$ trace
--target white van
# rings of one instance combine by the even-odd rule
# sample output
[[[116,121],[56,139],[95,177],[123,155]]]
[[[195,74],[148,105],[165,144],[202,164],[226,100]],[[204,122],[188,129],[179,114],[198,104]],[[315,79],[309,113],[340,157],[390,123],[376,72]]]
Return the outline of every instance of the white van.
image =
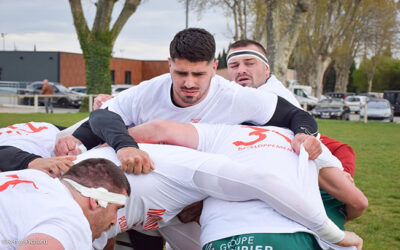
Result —
[[[317,104],[318,100],[319,99],[311,95],[311,86],[301,85],[292,85],[287,88],[294,94],[294,95],[300,104],[300,105],[304,107],[306,104],[308,110],[312,109]]]

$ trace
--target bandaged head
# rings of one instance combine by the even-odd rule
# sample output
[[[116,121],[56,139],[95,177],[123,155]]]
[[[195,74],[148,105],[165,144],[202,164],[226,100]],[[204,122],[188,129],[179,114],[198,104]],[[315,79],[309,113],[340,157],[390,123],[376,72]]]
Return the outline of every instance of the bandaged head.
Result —
[[[106,208],[108,204],[109,203],[113,203],[121,205],[125,205],[127,198],[125,195],[116,193],[110,192],[105,188],[101,187],[95,188],[90,188],[82,185],[72,180],[67,178],[63,178],[63,180],[67,182],[83,196],[95,199],[101,207]]]

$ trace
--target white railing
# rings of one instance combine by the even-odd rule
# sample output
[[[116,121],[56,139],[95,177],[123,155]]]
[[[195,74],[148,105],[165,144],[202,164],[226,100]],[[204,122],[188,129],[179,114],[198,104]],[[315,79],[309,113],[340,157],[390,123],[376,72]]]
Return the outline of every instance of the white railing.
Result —
[[[88,107],[90,112],[92,111],[93,101],[93,100],[97,95],[98,94],[80,95],[76,95],[72,94],[68,95],[55,95],[57,94],[49,95],[44,95],[38,94],[32,95],[26,94],[28,95],[12,94],[0,94],[0,98],[6,98],[7,102],[10,103],[14,104],[14,103],[18,104],[19,103],[19,99],[24,98],[33,98],[33,102],[34,112],[38,112],[39,102],[39,97],[45,97],[49,98],[58,97],[64,97],[66,98],[71,97],[75,97],[84,99],[86,97],[90,98],[89,99]]]

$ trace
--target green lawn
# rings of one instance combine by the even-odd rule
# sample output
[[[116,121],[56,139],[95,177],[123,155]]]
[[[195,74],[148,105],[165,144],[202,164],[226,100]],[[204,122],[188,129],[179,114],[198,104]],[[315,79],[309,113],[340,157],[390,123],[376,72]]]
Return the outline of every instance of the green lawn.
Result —
[[[320,128],[320,132],[324,134],[346,143],[353,147],[357,157],[356,162],[357,166],[355,176],[355,181],[358,187],[365,193],[369,200],[369,207],[366,212],[362,217],[351,222],[347,225],[347,229],[352,230],[359,234],[364,240],[364,249],[400,249],[400,124],[372,122],[367,123],[327,120],[318,120]],[[8,114],[0,113],[0,127],[4,127],[11,124],[30,121],[45,121],[60,125],[68,126],[88,116],[88,113],[61,114],[46,114],[42,113],[28,114]]]

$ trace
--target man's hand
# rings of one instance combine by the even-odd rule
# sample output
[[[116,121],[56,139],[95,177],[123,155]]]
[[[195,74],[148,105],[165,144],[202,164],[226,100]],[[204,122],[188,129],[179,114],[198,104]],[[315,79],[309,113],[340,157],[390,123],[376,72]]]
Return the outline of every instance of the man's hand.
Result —
[[[78,147],[83,143],[72,135],[69,135],[59,138],[56,144],[54,149],[54,153],[56,156],[75,155],[82,153],[81,149]]]
[[[347,247],[352,246],[356,246],[357,250],[361,250],[363,245],[363,241],[361,237],[360,237],[356,234],[354,232],[344,231],[345,235],[344,239],[336,244],[338,245]]]
[[[94,100],[93,105],[93,110],[99,109],[102,105],[104,102],[109,101],[107,100],[114,98],[110,95],[106,94],[99,94],[99,96],[98,94]]]
[[[295,152],[298,154],[300,153],[300,146],[302,143],[304,147],[307,152],[308,152],[310,161],[311,160],[315,160],[322,152],[322,148],[318,139],[311,135],[307,135],[303,133],[298,133],[300,134],[296,134],[292,142],[292,146]]]
[[[58,156],[60,157],[44,158],[37,158],[32,161],[28,164],[28,169],[35,169],[43,171],[52,177],[53,177],[52,174],[57,175],[55,176],[60,177],[62,173],[63,173],[67,172],[72,165],[74,165],[73,160],[75,160],[77,156]]]
[[[133,173],[137,175],[141,173],[143,173],[148,174],[150,171],[155,169],[153,161],[152,161],[147,153],[137,148],[133,147],[123,147],[117,151],[117,156],[121,163],[121,169],[126,172],[129,173]]]

